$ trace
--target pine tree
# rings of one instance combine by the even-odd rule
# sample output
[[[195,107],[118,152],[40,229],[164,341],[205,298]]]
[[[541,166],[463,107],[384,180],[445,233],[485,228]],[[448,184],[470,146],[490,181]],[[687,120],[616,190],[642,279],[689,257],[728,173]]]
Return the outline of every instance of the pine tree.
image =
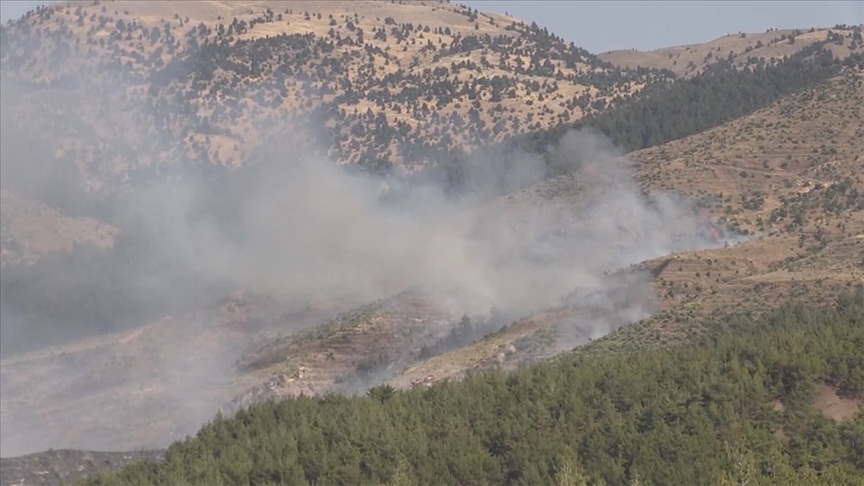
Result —
[[[559,459],[559,466],[555,476],[555,482],[557,486],[588,486],[590,480],[579,464],[577,454],[568,447],[565,448]]]

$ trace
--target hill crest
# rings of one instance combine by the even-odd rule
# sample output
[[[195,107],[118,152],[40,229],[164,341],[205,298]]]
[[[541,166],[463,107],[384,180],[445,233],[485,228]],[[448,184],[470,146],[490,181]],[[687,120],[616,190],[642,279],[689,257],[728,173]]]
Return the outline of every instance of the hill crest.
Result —
[[[786,29],[770,29],[763,33],[746,33],[728,34],[705,43],[701,43],[666,47],[647,51],[640,51],[633,49],[614,50],[598,54],[598,58],[620,67],[666,69],[684,77],[691,77],[703,72],[706,68],[720,64],[727,64],[740,68],[759,62],[783,60],[817,43],[825,43],[825,47],[837,58],[842,59],[852,54],[864,52],[864,38],[862,38],[862,26],[837,25],[832,28]]]

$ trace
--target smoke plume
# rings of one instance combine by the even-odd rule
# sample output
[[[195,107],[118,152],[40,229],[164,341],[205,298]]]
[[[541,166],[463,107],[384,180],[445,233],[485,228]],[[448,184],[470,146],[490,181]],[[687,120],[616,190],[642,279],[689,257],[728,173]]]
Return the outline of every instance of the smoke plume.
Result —
[[[122,230],[113,252],[81,247],[68,255],[47,255],[34,266],[12,265],[3,270],[2,335],[4,357],[31,349],[137,327],[164,317],[207,308],[237,289],[271,296],[290,309],[302,309],[313,301],[343,299],[360,302],[383,298],[415,286],[440,294],[453,315],[488,315],[491,309],[517,316],[568,302],[609,309],[609,313],[571,324],[595,337],[656,311],[656,296],[647,278],[610,279],[609,274],[634,263],[682,250],[712,246],[690,204],[670,194],[644,194],[634,180],[635,164],[596,134],[571,131],[544,156],[478,149],[462,168],[459,195],[437,179],[401,175],[374,177],[352,173],[306,146],[272,141],[262,162],[213,176],[205,171],[130,186],[124,194],[100,201],[82,188],[82,162],[36,151],[50,134],[35,133],[19,110],[36,98],[49,99],[44,89],[3,83],[3,189],[42,200],[69,215],[101,218]],[[99,355],[80,362],[68,357],[51,357],[55,366],[34,372],[12,358],[3,361],[4,417],[33,406],[51,409],[46,403],[15,405],[15,393],[32,396],[31,378],[41,387],[68,387],[70,395],[109,393],[104,383],[76,390],[69,383],[79,383],[95,369],[122,365],[127,380],[147,380],[149,376],[175,376],[161,385],[179,410],[206,397],[190,392],[202,377],[223,383],[240,350],[221,356],[215,347],[205,362],[186,359],[195,350],[151,337],[161,359],[145,371],[143,362]],[[3,420],[3,455],[47,447],[75,446],[93,448],[117,446],[98,438],[63,444],[36,424]],[[139,158],[165,141],[138,129],[137,143],[125,148]],[[82,122],[58,111],[46,114],[54,130],[78,131]],[[200,319],[183,331],[183,340],[215,331]],[[87,91],[68,106],[111,104]],[[155,420],[156,408],[147,417],[115,416],[116,421]],[[57,431],[58,410],[53,411],[47,427]],[[120,105],[104,107],[103,112],[119,117]],[[168,322],[157,329],[175,333],[179,325]],[[316,127],[306,125],[300,133],[314,138]],[[562,176],[547,181],[552,166]],[[53,171],[46,161],[62,166],[62,172]],[[196,407],[189,416],[208,416]],[[116,424],[105,422],[103,432]]]
[[[198,195],[208,192],[205,181],[158,185],[141,191],[132,204],[138,228],[156,240],[158,245],[195,274],[217,283],[303,302],[318,298],[360,294],[366,300],[381,298],[410,287],[457,289],[466,293],[466,312],[494,307],[525,313],[555,304],[566,293],[602,279],[603,273],[677,251],[708,246],[714,243],[700,235],[698,218],[686,202],[666,194],[644,195],[633,181],[633,164],[596,135],[576,132],[568,133],[555,149],[554,158],[574,172],[587,193],[577,200],[539,204],[531,199],[518,208],[479,203],[488,200],[504,179],[507,189],[526,187],[543,179],[547,164],[539,157],[510,154],[513,170],[505,173],[494,160],[475,159],[467,165],[471,191],[455,201],[439,185],[416,184],[387,200],[384,196],[391,184],[386,180],[348,173],[331,161],[300,155],[291,147],[284,147],[282,157],[262,167],[248,185],[250,190],[231,201],[236,216],[229,223],[219,215],[200,211]]]

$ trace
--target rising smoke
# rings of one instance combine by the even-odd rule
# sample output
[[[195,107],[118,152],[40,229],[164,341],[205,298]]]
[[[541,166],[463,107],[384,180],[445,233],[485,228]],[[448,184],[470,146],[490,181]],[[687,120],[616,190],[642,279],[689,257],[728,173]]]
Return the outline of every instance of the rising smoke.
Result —
[[[487,316],[492,308],[503,314],[519,316],[566,302],[608,309],[608,313],[568,324],[596,337],[657,311],[656,296],[647,277],[612,278],[608,274],[638,262],[678,251],[717,244],[700,233],[700,222],[688,203],[670,194],[644,195],[634,180],[635,165],[597,134],[569,132],[545,158],[529,154],[478,150],[463,168],[458,198],[435,178],[375,177],[353,174],[311,150],[288,143],[269,147],[270,157],[260,164],[228,173],[219,182],[202,175],[135,186],[106,205],[81,190],[82,178],[60,175],[44,165],[53,155],[33,152],[38,143],[19,137],[20,118],[3,108],[3,169],[4,189],[45,201],[71,215],[102,217],[123,231],[115,252],[87,249],[66,257],[48,257],[33,267],[16,266],[4,279],[1,328],[4,353],[13,353],[117,330],[130,329],[156,319],[206,307],[238,289],[272,296],[289,308],[302,308],[312,301],[343,298],[361,302],[386,297],[415,286],[438,294],[453,315]],[[186,359],[190,349],[156,340],[154,345],[170,358],[123,376],[144,381],[145,375],[174,376],[174,365],[185,373],[165,386],[178,408],[203,399],[188,390],[201,376],[223,381],[240,350],[196,361]],[[56,435],[23,443],[34,423],[19,426],[17,446],[11,443],[15,424],[4,422],[4,452],[83,444],[58,444]],[[39,378],[58,386],[104,365],[100,358],[85,365],[72,360]],[[13,98],[42,95],[20,86],[12,94],[4,83],[4,105]],[[183,334],[186,340],[208,331],[207,324],[198,321]],[[4,387],[12,385],[14,369],[4,362]],[[96,437],[82,443],[91,448],[110,443]],[[551,168],[569,174],[545,183]],[[66,174],[81,161],[70,160],[62,167]],[[61,126],[70,119],[56,115],[50,121]],[[560,189],[567,197],[536,194]],[[142,148],[158,144],[150,139]]]
[[[522,314],[553,305],[575,288],[600,284],[605,272],[681,250],[715,245],[698,233],[699,220],[686,202],[669,195],[644,196],[633,180],[632,163],[594,134],[571,132],[557,145],[554,156],[559,163],[566,163],[588,190],[579,200],[541,204],[529,201],[511,213],[509,207],[483,204],[506,179],[505,188],[524,187],[543,179],[547,165],[541,158],[518,154],[514,172],[503,174],[495,160],[475,160],[468,165],[471,192],[455,201],[439,186],[424,184],[411,186],[394,199],[383,198],[389,182],[349,173],[330,161],[301,156],[287,146],[282,157],[259,170],[248,191],[231,201],[238,216],[229,224],[197,207],[198,195],[208,191],[203,181],[153,186],[136,195],[134,205],[137,225],[195,274],[218,283],[303,302],[323,297],[360,294],[366,300],[381,298],[411,287],[461,290],[466,297],[459,311],[475,313],[495,307]]]

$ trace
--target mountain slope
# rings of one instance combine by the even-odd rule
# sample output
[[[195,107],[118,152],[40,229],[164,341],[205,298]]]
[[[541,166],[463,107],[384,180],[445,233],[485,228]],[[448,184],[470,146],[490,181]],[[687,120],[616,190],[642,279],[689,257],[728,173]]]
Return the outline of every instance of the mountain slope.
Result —
[[[30,332],[69,337],[67,344],[3,359],[3,455],[52,447],[159,447],[194,430],[220,407],[227,412],[262,399],[333,390],[354,392],[386,379],[399,388],[426,376],[459,377],[467,370],[541,361],[612,332],[584,349],[597,354],[692,340],[704,334],[704,315],[732,306],[758,311],[789,297],[822,301],[861,281],[860,135],[861,73],[851,68],[830,84],[780,100],[764,110],[700,134],[632,154],[629,159],[589,139],[538,143],[540,154],[470,151],[480,145],[571,121],[595,112],[610,113],[633,93],[665,91],[671,72],[618,69],[536,27],[444,3],[404,2],[118,2],[51,6],[1,28],[0,57],[3,66],[4,176],[9,165],[62,168],[62,191],[42,211],[72,228],[64,217],[95,216],[114,223],[69,230],[111,234],[112,252],[73,234],[36,250],[54,253],[40,263],[4,269],[4,275],[33,277],[5,287],[58,327],[29,327]],[[401,178],[386,179],[377,193],[369,183],[308,169],[335,162],[372,171],[433,165],[463,150],[486,160],[456,167],[468,174],[467,203],[436,200],[437,186],[404,195]],[[439,288],[402,291],[412,283],[443,283],[475,291],[453,298]],[[207,193],[170,193],[176,178],[201,183]],[[20,178],[26,196],[45,201],[39,178]],[[568,174],[489,200],[547,176],[551,160]],[[308,302],[282,303],[285,293],[323,289]],[[122,213],[137,197],[159,210],[148,214]],[[361,294],[386,297],[369,304],[338,292],[352,286]],[[73,320],[99,329],[85,341],[74,335]],[[273,295],[223,297],[238,288],[273,290]],[[777,94],[770,82],[754,99],[768,100]],[[260,168],[274,165],[297,170],[276,176]],[[11,228],[4,191],[4,243]],[[638,184],[631,182],[631,159],[638,162]],[[709,220],[718,225],[721,239],[711,238]],[[703,209],[697,217],[688,210],[695,199]],[[108,237],[88,240],[111,249]],[[658,196],[643,205],[640,191]],[[490,303],[512,305],[503,314]],[[559,300],[563,287],[575,291]]]
[[[814,89],[784,98],[766,109],[698,135],[630,154],[639,164],[638,178],[644,190],[678,193],[697,201],[705,218],[729,228],[730,247],[683,252],[638,266],[651,274],[663,312],[631,329],[618,332],[588,347],[607,350],[610,341],[629,348],[686,341],[700,334],[699,319],[730,306],[757,311],[777,305],[791,296],[817,302],[862,281],[864,210],[860,205],[861,179],[856,118],[863,116],[861,70],[849,69],[842,76]],[[575,299],[572,303],[526,317],[483,339],[483,333],[444,348],[439,356],[414,355],[415,362],[388,381],[403,388],[412,381],[432,374],[439,379],[460,375],[467,370],[502,365],[508,368],[525,362],[546,359],[627,324],[627,305],[608,297],[594,310]],[[501,199],[499,211],[515,222],[531,220],[531,207],[542,207],[547,214],[552,206],[578,207],[591,184],[583,171],[557,177]],[[310,374],[305,380],[275,381],[266,396],[281,396],[312,385],[320,391],[328,387]],[[321,366],[293,345],[271,347],[269,352],[290,357],[294,369],[316,370]],[[353,343],[350,330],[377,322],[368,316],[360,322],[338,329],[339,347]],[[350,372],[368,356],[360,349],[342,367],[342,373]],[[588,323],[610,321],[616,313],[622,313],[619,323],[592,331]],[[376,365],[381,373],[400,360],[385,355]],[[625,297],[632,300],[639,285],[617,284]],[[310,349],[334,345],[313,336]],[[826,138],[818,127],[835,130],[833,138]],[[732,236],[736,234],[750,235],[748,241]],[[403,349],[394,345],[391,352]]]
[[[753,482],[790,485],[856,484],[864,471],[862,460],[864,375],[859,350],[864,334],[864,292],[841,297],[836,306],[789,306],[756,320],[746,315],[728,314],[705,322],[713,335],[690,346],[602,357],[576,355],[510,373],[475,374],[458,383],[442,383],[427,390],[397,391],[382,385],[362,397],[305,397],[256,405],[229,419],[218,417],[188,441],[179,442],[166,452],[164,462],[139,464],[87,480],[85,484],[106,485],[136,483],[249,484],[267,479],[293,483],[401,484],[408,482],[445,484],[488,483],[508,485],[566,483],[574,477],[623,486],[639,480],[652,484],[729,484]],[[853,412],[845,416],[834,414],[824,405],[828,396]]]
[[[688,339],[700,333],[697,317],[733,302],[753,309],[777,303],[777,296],[796,295],[807,286],[807,298],[818,299],[859,280],[861,209],[847,204],[859,188],[855,120],[862,108],[860,71],[848,70],[845,77],[798,95],[790,96],[757,113],[701,134],[631,155],[640,163],[639,181],[648,192],[660,189],[682,192],[706,205],[706,217],[757,236],[735,247],[688,252],[647,263],[666,312],[593,344],[590,349],[615,349]],[[439,380],[471,368],[502,365],[506,367],[550,357],[633,321],[626,306],[616,308],[614,299],[596,308],[581,306],[578,295],[575,303],[519,319],[486,339],[482,336],[500,328],[502,323],[486,323],[475,316],[465,332],[447,335],[447,328],[456,329],[460,316],[444,307],[398,297],[382,308],[356,310],[329,322],[324,312],[298,318],[274,310],[263,316],[242,318],[253,327],[228,322],[201,334],[201,318],[185,314],[156,322],[125,337],[107,338],[113,345],[92,345],[28,355],[3,363],[4,376],[23,376],[56,366],[57,354],[79,361],[83,375],[106,387],[101,392],[81,396],[72,403],[81,410],[97,410],[132,392],[111,384],[124,364],[130,372],[141,367],[156,371],[172,354],[169,348],[159,352],[149,346],[179,332],[170,342],[184,343],[184,355],[206,349],[220,357],[215,377],[189,376],[207,392],[211,409],[251,403],[260,398],[339,387],[396,374],[390,382],[407,387],[410,381],[433,373]],[[527,224],[552,207],[577,208],[596,185],[586,184],[588,172],[578,172],[541,183],[496,201],[487,208],[491,215],[502,215],[515,224]],[[818,231],[814,223],[821,217],[824,242],[801,240],[798,226],[781,233],[785,220],[770,221],[768,210],[786,206],[786,212],[803,211],[804,231]],[[48,412],[34,404],[61,399],[49,384],[40,400],[27,399],[26,409],[4,405],[4,414],[14,414],[23,423],[42,420]],[[834,192],[802,191],[784,179],[811,177],[810,167],[821,167],[821,175],[809,183],[833,184]],[[154,414],[172,401],[170,387],[140,403]],[[621,319],[595,334],[583,325],[601,315],[607,322],[614,312],[622,312]],[[179,416],[160,425],[168,430],[194,430],[194,425]],[[765,191],[763,207],[756,204],[752,193],[760,180],[777,181]],[[811,129],[815,124],[837,131],[830,147],[822,133]],[[433,314],[442,326],[437,334],[421,324]],[[271,356],[248,369],[252,357],[266,350]],[[125,444],[140,444],[143,438],[134,432],[124,438]],[[762,166],[763,150],[780,158],[768,160],[769,170]],[[165,381],[171,369],[150,373],[154,379]],[[204,406],[189,411],[202,419],[209,415]],[[343,302],[328,312],[346,311],[353,303]],[[329,333],[315,328],[324,321],[332,323]],[[839,204],[830,215],[823,212],[824,204]],[[79,433],[94,436],[83,421]],[[237,375],[236,363],[248,368]],[[779,123],[781,131],[765,131]],[[85,386],[70,382],[70,390]],[[69,428],[71,444],[78,443]],[[228,403],[235,394],[240,394],[234,404]],[[756,222],[762,215],[764,231]],[[626,280],[616,288],[627,289]],[[204,387],[200,381],[214,379]],[[373,344],[377,353],[367,353]]]
[[[425,163],[432,149],[464,148],[581,117],[595,101],[625,99],[648,83],[669,79],[659,72],[621,70],[599,61],[596,57],[535,26],[527,26],[516,19],[437,2],[329,2],[318,4],[282,2],[200,2],[176,12],[172,3],[122,2],[52,5],[2,27],[2,64],[6,75],[22,93],[7,101],[19,120],[46,125],[44,116],[67,118],[49,140],[56,151],[74,153],[91,189],[113,191],[130,181],[138,183],[203,164],[237,166],[259,157],[279,157],[265,150],[273,137],[318,146],[343,163],[357,163],[385,169],[393,163]]]
[[[5,270],[4,295],[31,293],[21,306],[39,312],[36,336],[53,327],[43,321],[83,322],[89,328],[123,329],[138,319],[105,310],[142,310],[148,319],[189,309],[154,311],[153,300],[164,299],[166,281],[200,282],[198,275],[176,275],[177,259],[144,234],[134,198],[179,179],[206,186],[220,222],[241,209],[234,196],[243,173],[225,167],[277,165],[299,153],[341,163],[372,169],[427,162],[450,149],[463,148],[580,116],[596,98],[625,98],[647,83],[666,80],[665,74],[616,69],[545,31],[512,18],[437,2],[198,2],[194,3],[100,2],[54,3],[0,27],[0,63],[2,67],[3,185],[10,195],[48,205],[52,211],[84,221],[99,220],[120,240],[111,252],[99,253],[104,238],[92,223],[92,234],[63,237],[50,246],[14,232],[31,224],[10,204],[3,204],[3,265],[14,255],[28,255],[27,263],[49,254],[48,264]],[[39,296],[53,305],[32,306]],[[67,235],[60,227],[43,231]],[[72,281],[75,288],[57,288]],[[214,180],[230,180],[220,187]]]
[[[612,334],[588,348],[599,350],[639,347],[686,341],[701,333],[699,320],[713,312],[735,308],[759,312],[789,300],[821,302],[864,281],[864,180],[861,176],[864,162],[859,155],[862,136],[860,120],[864,115],[864,78],[860,69],[849,69],[843,76],[816,88],[784,98],[765,109],[703,133],[630,154],[640,164],[639,179],[644,190],[677,192],[699,202],[705,217],[738,232],[751,235],[748,240],[726,248],[682,252],[638,265],[651,273],[664,311],[632,328]],[[578,307],[566,307],[515,322],[508,329],[462,349],[454,350],[410,368],[390,382],[403,387],[414,379],[431,374],[444,378],[468,369],[499,363],[506,367],[558,353],[563,341],[571,348],[588,341],[589,334],[574,340],[568,333],[574,322],[587,319]],[[517,206],[535,204],[542,199],[570,198],[579,173],[574,178],[567,176],[552,179],[512,197]]]

